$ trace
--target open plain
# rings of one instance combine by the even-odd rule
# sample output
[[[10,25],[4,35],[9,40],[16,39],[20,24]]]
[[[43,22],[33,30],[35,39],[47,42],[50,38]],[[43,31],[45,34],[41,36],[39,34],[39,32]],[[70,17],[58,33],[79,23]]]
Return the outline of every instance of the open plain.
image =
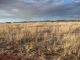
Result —
[[[1,23],[0,26],[0,60],[80,60],[80,22],[36,22],[32,23],[33,22],[29,23]]]

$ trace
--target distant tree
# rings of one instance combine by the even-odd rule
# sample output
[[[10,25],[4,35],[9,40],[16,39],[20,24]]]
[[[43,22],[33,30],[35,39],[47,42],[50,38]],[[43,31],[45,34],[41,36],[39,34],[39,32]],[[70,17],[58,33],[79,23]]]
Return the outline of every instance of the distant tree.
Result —
[[[5,22],[8,23],[12,23],[10,22]]]

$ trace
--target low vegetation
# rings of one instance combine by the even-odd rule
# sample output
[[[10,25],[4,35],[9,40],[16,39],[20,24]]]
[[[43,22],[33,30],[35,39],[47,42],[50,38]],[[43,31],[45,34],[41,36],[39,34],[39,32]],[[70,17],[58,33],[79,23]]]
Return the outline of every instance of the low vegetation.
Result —
[[[11,24],[7,23],[0,24],[0,55],[0,60],[3,59],[1,60],[5,60],[5,59],[1,58],[1,57],[5,57],[6,59],[6,60],[9,60],[7,57],[8,56],[9,58],[9,55],[11,59],[14,60],[13,58],[13,57],[16,58],[15,60],[21,60],[19,59],[26,60],[24,59],[28,60],[32,60],[30,59],[35,60],[80,60],[80,22],[40,22],[42,23],[38,22],[36,24],[36,22],[34,23],[9,23]],[[23,58],[18,58],[18,57],[22,57]],[[17,58],[15,56],[16,54]]]

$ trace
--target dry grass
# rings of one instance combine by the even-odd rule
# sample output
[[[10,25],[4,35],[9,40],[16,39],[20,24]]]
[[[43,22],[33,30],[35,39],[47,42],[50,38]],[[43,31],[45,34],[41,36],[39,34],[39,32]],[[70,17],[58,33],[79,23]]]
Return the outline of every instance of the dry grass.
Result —
[[[0,24],[0,54],[6,53],[9,54],[17,54],[19,56],[23,56],[25,59],[25,57],[28,58],[35,58],[35,60],[80,60],[80,22],[44,22],[38,23],[38,22],[36,23],[17,23],[5,24],[7,23],[3,24]]]

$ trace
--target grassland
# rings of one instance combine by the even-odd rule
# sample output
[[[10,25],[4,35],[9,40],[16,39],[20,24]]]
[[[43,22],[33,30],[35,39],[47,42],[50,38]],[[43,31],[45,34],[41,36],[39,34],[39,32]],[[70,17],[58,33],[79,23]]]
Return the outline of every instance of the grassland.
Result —
[[[17,56],[21,56],[25,58],[32,58],[32,60],[80,60],[80,22],[35,22],[33,23],[6,23],[0,24],[0,54],[5,54],[3,53],[10,54],[16,54]]]

